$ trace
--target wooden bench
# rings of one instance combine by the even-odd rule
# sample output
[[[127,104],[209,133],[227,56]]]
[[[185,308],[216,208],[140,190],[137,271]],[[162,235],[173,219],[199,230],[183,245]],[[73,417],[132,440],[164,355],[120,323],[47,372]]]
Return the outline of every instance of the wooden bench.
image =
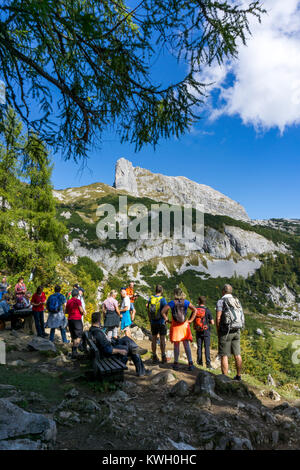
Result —
[[[28,317],[32,315],[33,313],[31,308],[27,308],[25,309],[15,310],[11,311],[9,317],[4,320],[0,318],[0,331],[5,329],[6,323],[6,321],[14,322],[21,318],[23,319]]]
[[[101,356],[100,352],[95,343],[93,339],[91,334],[86,330],[83,334],[83,345],[85,350],[92,360],[93,374],[94,378],[101,381],[103,380],[112,381],[124,381],[124,370],[128,369],[126,365],[115,356],[109,357],[105,357]]]

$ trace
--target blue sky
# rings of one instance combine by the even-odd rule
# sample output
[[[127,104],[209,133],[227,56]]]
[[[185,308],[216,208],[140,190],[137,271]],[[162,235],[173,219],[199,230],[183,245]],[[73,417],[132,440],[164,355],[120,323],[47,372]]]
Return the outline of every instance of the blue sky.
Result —
[[[217,63],[200,71],[203,82],[214,82],[205,108],[199,109],[203,119],[196,125],[191,133],[177,140],[161,140],[155,152],[152,147],[143,148],[139,153],[134,153],[134,147],[128,144],[120,144],[117,136],[112,133],[104,135],[101,147],[90,150],[86,167],[82,169],[71,161],[65,162],[58,155],[54,155],[53,185],[57,189],[85,185],[95,182],[113,183],[115,161],[121,157],[131,160],[134,166],[139,166],[168,175],[181,175],[203,184],[209,185],[242,204],[251,218],[300,218],[299,190],[300,166],[300,15],[298,0],[262,0],[268,12],[260,25],[255,19],[251,20],[250,28],[253,34],[247,43],[247,47],[240,46],[238,60],[225,62],[221,67]],[[153,58],[153,79],[164,84],[178,80],[186,69],[186,64],[181,63],[179,69],[171,57],[166,54]],[[242,0],[246,5],[249,0]]]
[[[185,136],[179,140],[161,141],[155,152],[151,147],[135,154],[133,146],[120,144],[114,135],[108,135],[101,149],[91,151],[86,168],[82,169],[71,162],[63,162],[59,157],[55,157],[55,168],[53,174],[54,188],[61,189],[72,186],[79,186],[97,182],[113,184],[115,161],[122,156],[132,161],[133,165],[147,168],[152,171],[174,176],[181,175],[203,184],[209,185],[242,204],[251,218],[266,218],[277,217],[300,218],[299,196],[300,192],[300,128],[296,127],[288,129],[282,137],[278,130],[271,130],[262,135],[257,134],[253,127],[243,125],[239,117],[223,117],[214,123],[209,123],[205,120],[197,126],[194,133]]]

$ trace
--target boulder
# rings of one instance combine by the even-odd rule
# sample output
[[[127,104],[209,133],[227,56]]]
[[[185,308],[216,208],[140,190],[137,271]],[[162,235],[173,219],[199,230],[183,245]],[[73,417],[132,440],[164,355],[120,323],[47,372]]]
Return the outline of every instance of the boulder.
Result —
[[[153,377],[151,381],[153,385],[164,384],[166,384],[174,382],[176,379],[174,375],[174,374],[169,371],[164,371],[157,374]]]
[[[78,396],[79,395],[79,391],[74,388],[72,388],[72,389],[67,392],[66,392],[65,396],[68,398],[74,398]]]
[[[49,351],[56,352],[56,348],[55,344],[51,341],[45,338],[39,337],[34,337],[28,344],[28,348],[29,350],[42,351]]]
[[[174,385],[170,391],[170,395],[173,396],[185,397],[189,395],[189,388],[187,383],[183,380],[181,380]]]
[[[0,450],[45,450],[47,446],[40,441],[33,441],[29,439],[17,439],[15,440],[1,440],[0,443]]]
[[[255,396],[248,388],[243,382],[235,381],[225,375],[221,374],[216,376],[215,377],[216,392],[222,394],[231,395],[235,395],[238,397],[242,398],[244,397],[251,398]]]
[[[134,339],[140,341],[142,341],[144,338],[144,334],[142,330],[138,327],[133,327],[131,330],[131,334]]]
[[[11,393],[16,391],[16,387],[8,384],[0,384],[0,391],[10,391]]]
[[[280,397],[279,393],[272,389],[272,391],[271,389],[268,395],[269,397],[270,398],[275,401],[281,401],[281,395]]]
[[[268,374],[267,383],[267,384],[271,386],[276,387],[276,383],[271,374]]]
[[[9,361],[7,365],[9,366],[18,367],[22,367],[26,366],[26,362],[20,359],[16,359],[18,360]]]
[[[117,390],[116,392],[109,396],[106,400],[110,402],[126,402],[130,400],[130,397],[125,392],[121,390]]]
[[[65,399],[58,405],[57,410],[66,410],[70,411],[70,410],[83,413],[91,413],[98,412],[102,411],[100,406],[96,401],[89,398],[80,398],[80,399],[76,397],[77,398]]]
[[[200,395],[209,396],[207,397],[213,398],[217,400],[222,400],[215,392],[215,380],[214,375],[208,372],[203,370],[198,373],[195,384],[194,389],[194,393]]]
[[[215,450],[253,450],[252,442],[248,439],[234,436],[222,436],[218,444],[215,448]]]
[[[209,408],[210,408],[212,404],[211,399],[207,396],[200,395],[195,398],[193,406],[198,409]]]
[[[35,413],[30,413],[20,408],[6,399],[0,399],[0,441],[19,437],[20,436],[33,435],[44,441],[55,441],[56,437],[56,424],[52,419],[48,418],[41,414]]]

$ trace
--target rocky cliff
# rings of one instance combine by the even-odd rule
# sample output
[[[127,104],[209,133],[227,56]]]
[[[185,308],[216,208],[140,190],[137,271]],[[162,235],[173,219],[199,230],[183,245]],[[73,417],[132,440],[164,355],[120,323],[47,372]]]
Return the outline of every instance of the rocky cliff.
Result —
[[[114,185],[117,190],[125,190],[130,194],[142,197],[148,197],[152,199],[178,205],[193,204],[202,204],[204,208],[204,212],[216,215],[224,215],[241,220],[250,220],[244,208],[238,203],[226,196],[210,187],[203,184],[199,184],[182,176],[176,176],[176,177],[153,173],[146,169],[138,167],[133,167],[132,163],[124,158],[120,158],[116,164]]]

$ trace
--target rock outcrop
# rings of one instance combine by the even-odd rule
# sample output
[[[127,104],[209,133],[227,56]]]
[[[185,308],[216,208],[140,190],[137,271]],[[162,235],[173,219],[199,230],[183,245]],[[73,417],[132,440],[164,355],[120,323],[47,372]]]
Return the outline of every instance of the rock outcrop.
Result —
[[[40,448],[27,437],[33,436],[46,443],[53,442],[56,440],[56,425],[54,421],[41,414],[35,413],[30,413],[20,408],[6,399],[0,399],[0,449],[18,448],[19,449],[31,449]],[[12,443],[16,438],[16,448]]]
[[[236,219],[245,220],[250,220],[244,208],[238,203],[228,197],[208,186],[203,184],[199,184],[182,176],[176,176],[176,177],[153,173],[146,169],[138,167],[133,167],[131,162],[123,158],[117,161],[115,173],[115,188],[119,190],[125,190],[129,193],[141,197],[148,197],[155,200],[179,205],[192,204],[201,204],[204,208],[204,212],[216,215],[225,215]]]
[[[131,162],[121,157],[116,163],[115,174],[115,179],[114,186],[116,189],[129,191],[128,192],[131,194],[138,196],[138,188],[133,166]]]

